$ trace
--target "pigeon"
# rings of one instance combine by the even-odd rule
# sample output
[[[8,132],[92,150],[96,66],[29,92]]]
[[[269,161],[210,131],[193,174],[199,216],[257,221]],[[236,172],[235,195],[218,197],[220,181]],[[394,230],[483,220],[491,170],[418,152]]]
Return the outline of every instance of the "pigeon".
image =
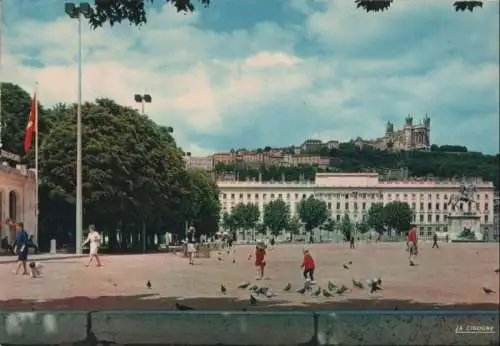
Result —
[[[312,295],[317,297],[318,296],[321,294],[322,290],[319,286],[317,289],[318,290],[315,290],[312,294]]]
[[[146,283],[146,287],[149,289],[153,288],[152,287],[151,282],[148,280]]]
[[[236,261],[234,258],[232,262],[233,264],[237,262]]]
[[[252,295],[250,295],[250,304],[252,305],[256,305],[257,303],[257,299]]]
[[[354,262],[350,261],[349,260],[348,265],[352,265],[352,263]]]
[[[271,298],[276,296],[276,294],[270,291],[267,291],[265,294],[265,295],[267,298]]]
[[[352,279],[353,286],[359,288],[359,289],[363,289],[364,287],[363,283],[360,281],[358,281],[354,279]]]
[[[327,297],[331,297],[333,296],[330,292],[325,289],[323,289],[322,292],[323,296],[329,298]]]
[[[304,287],[295,291],[300,294],[304,294],[306,291],[306,287]]]
[[[336,285],[333,281],[328,281],[328,289],[329,291],[333,291],[337,286]]]
[[[346,292],[347,290],[348,292],[348,288],[344,285],[341,285],[336,291],[337,294],[342,294]]]
[[[349,269],[349,266],[347,264],[343,264],[343,268],[345,269]]]
[[[220,288],[221,293],[226,294],[227,292],[227,291],[226,287],[222,284],[221,283]]]
[[[481,288],[483,289],[484,293],[489,294],[495,293],[495,291],[489,288],[485,287]]]
[[[286,283],[288,284],[284,287],[283,291],[290,291],[290,290],[292,286],[290,283]]]
[[[238,287],[238,289],[245,289],[249,287],[250,286],[250,282],[245,282],[247,283],[240,284]]]
[[[230,250],[227,250],[226,253],[229,254],[230,254]]]
[[[370,281],[369,280],[370,292],[371,293],[373,293],[379,290],[382,290],[381,286],[380,288],[381,280],[379,279],[375,279]]]
[[[217,258],[218,261],[222,261],[222,258],[220,257]]]
[[[500,268],[497,268],[497,270],[496,268],[494,272],[498,274],[499,272],[500,274]]]
[[[181,304],[176,302],[175,305],[177,309],[177,310],[184,311],[194,310],[194,308],[187,306]]]
[[[254,285],[248,288],[250,289],[248,290],[252,291],[256,291],[260,288],[256,285]]]
[[[266,295],[269,289],[268,287],[261,287],[257,289],[256,292],[258,294]]]

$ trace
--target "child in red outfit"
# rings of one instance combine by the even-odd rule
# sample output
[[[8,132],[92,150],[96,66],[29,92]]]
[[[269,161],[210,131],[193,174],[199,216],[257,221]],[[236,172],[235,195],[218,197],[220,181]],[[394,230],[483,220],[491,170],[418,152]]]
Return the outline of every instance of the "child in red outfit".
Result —
[[[264,269],[266,264],[265,259],[266,251],[266,247],[264,243],[260,242],[256,244],[255,253],[255,265],[257,268],[257,280],[259,280],[263,278],[264,274]]]
[[[315,263],[308,249],[304,249],[303,252],[304,256],[303,261],[301,265],[301,268],[303,268],[303,275],[305,280],[310,283],[313,284],[315,283],[314,279]]]

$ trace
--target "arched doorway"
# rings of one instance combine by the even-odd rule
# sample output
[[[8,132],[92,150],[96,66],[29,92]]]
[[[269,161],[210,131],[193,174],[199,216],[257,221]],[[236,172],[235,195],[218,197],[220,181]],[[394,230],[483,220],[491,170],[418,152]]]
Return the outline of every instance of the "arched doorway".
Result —
[[[17,222],[18,221],[17,212],[17,195],[15,191],[10,191],[9,196],[9,218],[12,220]]]

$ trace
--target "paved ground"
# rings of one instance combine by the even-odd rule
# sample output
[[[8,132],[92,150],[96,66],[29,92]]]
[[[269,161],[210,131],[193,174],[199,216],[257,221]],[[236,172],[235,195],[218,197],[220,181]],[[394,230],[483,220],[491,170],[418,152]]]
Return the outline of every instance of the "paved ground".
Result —
[[[303,284],[299,267],[302,245],[280,245],[269,251],[267,272],[268,280],[254,281],[255,272],[252,261],[247,258],[252,247],[243,245],[236,247],[234,253],[224,254],[222,261],[218,261],[216,253],[209,259],[199,259],[196,265],[191,266],[180,255],[168,254],[104,256],[102,268],[86,268],[84,258],[45,260],[43,278],[33,279],[12,275],[13,264],[0,264],[0,309],[173,309],[176,301],[183,298],[183,304],[199,309],[255,309],[338,308],[413,309],[435,307],[466,309],[498,309],[499,275],[493,271],[499,266],[499,244],[442,244],[440,249],[431,249],[430,243],[421,244],[418,266],[409,268],[404,243],[385,243],[381,244],[361,244],[355,251],[342,244],[321,244],[309,246],[317,264],[317,281],[320,286],[325,286],[329,278],[352,287],[351,278],[363,279],[382,277],[384,291],[372,295],[365,290],[352,289],[344,295],[331,298],[318,298],[308,295],[302,296],[294,292],[288,293],[281,291],[288,281],[297,289]],[[273,299],[261,298],[256,306],[248,307],[248,291],[236,289],[237,284],[248,281],[271,287],[279,296]],[[221,282],[229,288],[226,296],[217,290]],[[496,292],[488,295],[482,291],[483,285],[492,288]],[[354,262],[348,271],[341,266],[348,261]],[[148,279],[152,284],[151,290],[144,287]]]
[[[30,255],[30,259],[37,261],[42,261],[58,259],[63,259],[74,258],[83,257],[87,255],[65,254],[64,253],[58,254],[42,253],[40,254],[36,254]],[[16,262],[17,258],[17,256],[2,254],[0,257],[0,264]]]

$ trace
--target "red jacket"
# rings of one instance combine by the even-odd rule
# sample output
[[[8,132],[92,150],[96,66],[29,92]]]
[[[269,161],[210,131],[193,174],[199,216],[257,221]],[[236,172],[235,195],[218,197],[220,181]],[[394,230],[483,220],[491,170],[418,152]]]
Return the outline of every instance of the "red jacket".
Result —
[[[416,231],[417,230],[413,229],[409,231],[408,234],[407,240],[408,242],[412,242],[417,243],[417,238]]]
[[[310,269],[315,269],[315,263],[311,255],[309,254],[305,254],[304,257],[302,265],[303,268],[307,270]]]

